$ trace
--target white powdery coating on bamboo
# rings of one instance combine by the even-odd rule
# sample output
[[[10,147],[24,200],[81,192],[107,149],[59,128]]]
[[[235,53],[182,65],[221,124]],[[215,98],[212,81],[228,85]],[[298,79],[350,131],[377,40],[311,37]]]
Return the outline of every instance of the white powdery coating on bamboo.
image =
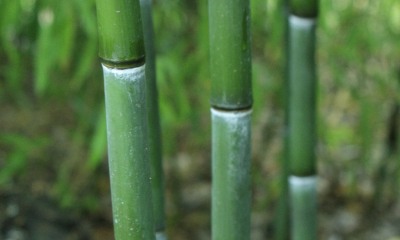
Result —
[[[211,108],[212,126],[212,136],[213,146],[224,141],[225,146],[220,146],[218,147],[231,150],[225,153],[228,160],[227,169],[229,173],[228,175],[233,176],[241,181],[246,181],[249,177],[248,167],[251,160],[251,116],[252,110],[238,111],[222,111]],[[213,157],[217,152],[221,153],[221,149],[213,148],[212,153]]]
[[[129,81],[136,81],[142,79],[145,73],[145,63],[141,66],[133,68],[120,69],[114,68],[110,68],[102,64],[103,70],[104,75],[113,75],[117,79]]]
[[[165,232],[156,232],[156,240],[167,240],[167,238]]]
[[[222,117],[227,120],[228,122],[230,118],[231,120],[236,122],[237,117],[238,118],[245,117],[249,115],[251,115],[252,111],[250,108],[250,110],[242,111],[222,111],[212,108],[211,109],[211,113],[216,116]]]
[[[314,25],[316,25],[316,18],[307,18],[299,17],[294,15],[290,15],[289,18],[290,25],[295,26],[306,28],[308,28]]]
[[[306,190],[315,190],[316,188],[317,182],[317,178],[315,175],[311,176],[304,176],[302,177],[291,175],[288,179],[291,190],[293,187],[293,190],[301,190],[299,189]]]

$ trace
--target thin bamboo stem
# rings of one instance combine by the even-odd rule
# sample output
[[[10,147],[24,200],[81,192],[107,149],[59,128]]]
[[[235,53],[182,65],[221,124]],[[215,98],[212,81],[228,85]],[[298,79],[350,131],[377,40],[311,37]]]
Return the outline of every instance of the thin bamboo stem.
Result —
[[[316,98],[315,91],[316,87],[315,42],[316,18],[306,18],[297,16],[292,13],[289,17],[289,95],[289,102],[288,106],[289,110],[288,119],[289,126],[288,149],[290,161],[290,169],[291,175],[288,179],[291,211],[291,232],[293,240],[317,240],[317,207],[316,184],[316,172],[315,155],[316,135],[315,118]],[[316,13],[312,13],[312,17],[316,17]],[[313,1],[309,1],[311,6]],[[291,8],[293,12],[293,4]]]
[[[156,55],[154,41],[154,30],[152,17],[151,0],[140,0],[143,19],[143,25],[146,54],[146,80],[147,102],[148,115],[149,135],[149,147],[151,170],[151,178],[152,188],[153,204],[156,238],[157,240],[166,239],[165,230],[166,225],[164,195],[164,180],[162,164],[162,156],[161,131],[159,118],[158,95],[156,80],[156,70],[155,66],[156,62]]]
[[[289,92],[288,76],[289,62],[289,49],[288,51],[289,42],[288,38],[289,34],[289,25],[288,21],[289,11],[289,0],[283,0],[282,5],[284,20],[284,34],[283,38],[284,42],[283,44],[285,53],[285,62],[283,74],[284,84],[285,88],[284,95],[285,93],[284,100],[285,113],[284,126],[284,150],[282,155],[281,164],[281,191],[275,215],[274,240],[287,240],[289,237],[289,192],[288,179],[290,172],[290,161],[288,152],[289,140],[289,130],[288,132],[289,116],[288,100]]]
[[[315,174],[315,115],[316,99],[315,90],[316,86],[315,57],[315,37],[316,21],[313,19],[306,19],[291,15],[289,19],[289,33],[290,37],[289,48],[290,55],[289,64],[289,122],[289,129],[290,133],[289,144],[289,150],[291,162],[291,173],[297,176],[307,176]]]

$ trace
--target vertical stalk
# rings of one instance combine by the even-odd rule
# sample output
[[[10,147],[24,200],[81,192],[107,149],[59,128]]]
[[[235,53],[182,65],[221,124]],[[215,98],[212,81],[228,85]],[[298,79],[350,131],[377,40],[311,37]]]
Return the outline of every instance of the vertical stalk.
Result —
[[[290,170],[288,147],[289,133],[288,128],[289,120],[288,122],[289,116],[288,99],[289,93],[288,82],[289,56],[289,52],[288,48],[289,44],[288,38],[289,34],[289,25],[288,21],[289,11],[289,0],[282,0],[282,5],[284,20],[284,27],[283,44],[285,53],[284,60],[285,61],[283,75],[285,89],[284,94],[284,105],[285,109],[284,128],[284,149],[281,162],[281,167],[282,171],[281,176],[281,191],[277,207],[275,219],[274,240],[287,240],[289,237],[289,201],[288,182],[288,178]]]
[[[212,118],[212,175],[213,179],[212,192],[212,239],[243,239],[241,240],[250,239],[251,192],[251,180],[250,176],[251,162],[251,110],[241,111],[222,111],[211,108]]]
[[[289,101],[288,105],[289,111],[288,117],[289,129],[288,148],[289,152],[291,175],[288,179],[291,211],[291,227],[292,239],[297,240],[317,240],[317,209],[315,151],[316,138],[315,115],[315,100],[316,78],[315,55],[315,36],[317,12],[318,5],[316,0],[289,0],[290,4],[289,27],[289,93]]]
[[[135,239],[133,240],[146,239],[153,240],[155,237],[154,232],[153,209],[151,190],[149,154],[145,78],[145,53],[139,0],[96,0],[99,32],[99,54],[102,59],[104,76],[108,147],[112,203],[114,223],[115,240]]]
[[[149,135],[149,148],[151,171],[151,178],[153,202],[154,220],[155,224],[156,238],[158,240],[162,240],[166,239],[165,231],[166,223],[165,217],[164,188],[164,181],[162,163],[162,156],[161,133],[159,118],[158,95],[156,80],[156,67],[155,69],[156,56],[154,40],[154,30],[152,17],[151,0],[140,0],[145,44],[146,52],[146,80],[147,102],[148,115]]]
[[[251,113],[252,101],[251,72],[250,12],[249,0],[209,0],[210,58],[211,88],[212,142],[212,174],[213,178],[212,189],[212,239],[217,240],[221,239],[242,240],[250,239],[251,193],[251,178],[250,174],[251,162]]]

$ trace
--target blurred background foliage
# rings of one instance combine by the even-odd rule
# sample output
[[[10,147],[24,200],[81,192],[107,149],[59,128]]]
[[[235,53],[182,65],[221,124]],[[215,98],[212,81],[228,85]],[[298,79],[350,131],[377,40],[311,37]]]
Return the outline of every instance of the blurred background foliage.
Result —
[[[0,192],[20,191],[36,197],[47,196],[56,200],[60,207],[69,209],[94,219],[100,218],[110,221],[109,190],[106,150],[106,131],[102,74],[100,62],[97,56],[97,26],[94,0],[0,0]],[[317,57],[319,82],[318,91],[318,168],[320,176],[319,194],[322,209],[337,206],[348,208],[354,203],[359,206],[348,211],[361,213],[365,207],[384,210],[399,200],[400,178],[400,166],[398,162],[400,45],[400,0],[330,0],[320,2]],[[153,0],[153,9],[157,54],[157,71],[167,192],[167,209],[169,234],[173,234],[175,239],[200,239],[209,233],[210,169],[209,58],[207,1]],[[283,146],[285,91],[284,68],[285,64],[283,0],[251,0],[252,28],[254,108],[253,115],[253,239],[264,239],[269,236],[276,202],[280,193],[281,165]]]

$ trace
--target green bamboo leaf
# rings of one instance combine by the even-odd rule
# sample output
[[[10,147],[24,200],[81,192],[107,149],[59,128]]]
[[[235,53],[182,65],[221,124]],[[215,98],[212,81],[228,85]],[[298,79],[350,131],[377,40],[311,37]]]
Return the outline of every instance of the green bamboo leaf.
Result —
[[[11,180],[14,176],[27,169],[26,167],[27,159],[28,159],[27,152],[21,151],[15,151],[8,156],[5,165],[1,167],[0,174],[0,185],[1,185]]]
[[[94,67],[93,64],[96,62],[97,58],[96,52],[97,52],[98,47],[96,39],[92,37],[86,41],[83,51],[80,53],[78,53],[78,62],[77,67],[74,73],[71,81],[70,86],[73,90],[77,90],[81,89],[83,84],[84,84],[86,79],[90,76],[92,72]]]
[[[96,127],[94,133],[90,142],[89,152],[88,155],[89,155],[87,165],[89,169],[93,170],[100,164],[101,160],[103,160],[106,152],[107,142],[106,123],[105,110],[104,105],[98,116]]]
[[[11,92],[15,93],[21,90],[21,83],[23,80],[22,73],[25,69],[21,68],[21,63],[22,57],[20,51],[15,44],[19,28],[21,24],[21,20],[19,17],[21,14],[21,9],[19,1],[0,1],[0,44],[1,48],[5,51],[6,57],[8,60],[5,65],[1,71]]]
[[[41,150],[49,144],[49,141],[47,137],[38,137],[34,139],[31,139],[23,135],[15,134],[2,134],[0,137],[0,141],[2,145],[10,147],[12,150],[6,158],[6,162],[4,166],[0,167],[0,185],[11,180],[14,177],[27,169],[28,163],[28,159],[33,156],[36,152]]]
[[[54,39],[52,35],[52,27],[54,19],[54,11],[50,8],[44,8],[39,13],[39,24],[40,22],[39,36],[36,44],[35,65],[35,82],[34,86],[35,92],[38,96],[42,96],[45,92],[49,86],[50,72],[52,68],[56,65],[56,58],[57,54],[56,47],[54,43]]]
[[[78,14],[79,19],[81,27],[82,27],[89,38],[96,37],[97,37],[97,24],[96,17],[93,10],[95,6],[95,1],[93,0],[82,1],[80,0],[74,0],[75,7],[77,8]]]
[[[64,4],[60,4],[58,8],[56,13],[59,19],[54,34],[57,40],[57,49],[58,49],[57,53],[59,61],[60,66],[64,69],[68,69],[71,63],[71,59],[74,52],[73,50],[75,46],[75,41],[77,29],[76,24],[73,6],[69,1],[65,1]]]

